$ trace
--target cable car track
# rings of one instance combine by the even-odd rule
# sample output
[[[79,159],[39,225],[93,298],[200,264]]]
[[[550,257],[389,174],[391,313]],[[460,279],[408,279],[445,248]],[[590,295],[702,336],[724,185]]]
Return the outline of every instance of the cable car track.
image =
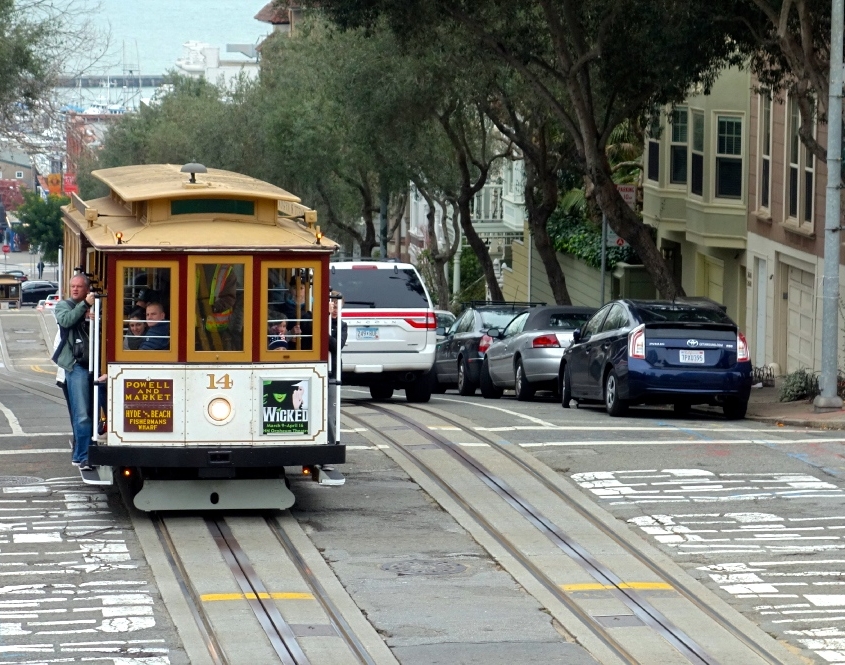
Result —
[[[701,602],[690,588],[682,580],[656,565],[653,561],[644,556],[642,552],[630,546],[627,542],[600,520],[596,520],[582,505],[573,500],[541,474],[527,464],[510,450],[496,441],[476,431],[472,431],[472,435],[482,440],[517,465],[582,517],[634,557],[656,575],[666,581],[684,597],[767,662],[774,664],[781,663],[780,659],[750,637],[737,629],[731,621],[709,606]],[[409,408],[434,415],[453,426],[466,429],[461,423],[439,412],[435,413],[429,409],[417,406],[410,406]],[[624,592],[631,592],[625,588]]]
[[[356,402],[356,405],[400,421],[449,454],[541,532],[561,550],[628,607],[635,616],[661,636],[690,662],[710,665],[719,662],[687,634],[676,626],[639,593],[628,585],[500,478],[493,474],[471,455],[424,425],[402,414],[380,405]],[[611,633],[541,570],[512,542],[434,470],[410,447],[381,428],[377,435],[387,440],[452,499],[547,590],[579,619],[587,628],[622,660],[629,663],[640,662]],[[486,443],[494,450],[504,455],[578,513],[584,519],[610,537],[617,545],[643,563],[660,579],[665,580],[685,598],[765,662],[774,664],[782,661],[749,636],[742,633],[727,619],[698,600],[689,588],[647,559],[540,474],[494,440],[472,430],[472,435]],[[409,406],[466,431],[462,423],[426,408]],[[347,412],[344,416],[368,429],[373,427],[363,419]]]
[[[204,522],[226,565],[272,647],[280,663],[287,665],[310,665],[310,661],[300,645],[293,628],[283,617],[272,596],[224,517],[205,517]],[[264,516],[266,524],[325,613],[336,634],[358,661],[364,665],[375,665],[375,661],[350,626],[276,518]],[[211,619],[205,610],[203,600],[191,581],[190,573],[179,553],[164,519],[157,514],[151,514],[151,521],[171,569],[187,602],[210,657],[214,665],[229,665],[230,661],[214,629]]]

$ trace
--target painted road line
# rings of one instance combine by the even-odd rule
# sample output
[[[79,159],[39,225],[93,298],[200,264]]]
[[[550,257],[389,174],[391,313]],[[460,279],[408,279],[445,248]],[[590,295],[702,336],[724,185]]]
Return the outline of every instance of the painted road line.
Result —
[[[566,592],[591,591],[598,590],[610,590],[618,588],[622,589],[643,590],[674,590],[673,586],[664,582],[632,582],[628,583],[621,583],[618,585],[613,585],[597,583],[565,584],[558,585],[562,590]]]
[[[0,434],[0,438],[22,438],[31,437],[35,438],[50,437],[68,437],[73,434],[69,431],[65,432],[50,432],[28,433],[18,433],[20,434],[8,433]],[[0,454],[4,454],[1,451]]]
[[[1,403],[0,404],[0,411],[6,418],[12,431],[10,435],[23,435],[23,431],[18,420],[11,410]]]
[[[39,454],[54,454],[59,453],[66,454],[70,449],[69,445],[67,448],[36,449],[16,450],[12,450],[0,451],[0,455],[16,455]]]
[[[51,374],[51,375],[55,374],[55,368],[51,371],[46,371],[40,368],[47,366],[31,365],[30,364],[30,369],[36,373]]]
[[[681,445],[692,445],[702,447],[717,445],[759,445],[774,446],[809,443],[845,443],[845,438],[840,438],[785,439],[781,440],[761,439],[688,439],[655,440],[651,441],[618,439],[612,440],[592,440],[556,441],[518,443],[519,446],[528,448],[535,447],[580,447],[620,445],[629,446],[642,446],[649,445],[658,446]]]
[[[244,600],[268,599],[279,600],[314,600],[313,594],[305,592],[263,592],[253,593],[232,593],[204,594],[199,597],[204,602]]]

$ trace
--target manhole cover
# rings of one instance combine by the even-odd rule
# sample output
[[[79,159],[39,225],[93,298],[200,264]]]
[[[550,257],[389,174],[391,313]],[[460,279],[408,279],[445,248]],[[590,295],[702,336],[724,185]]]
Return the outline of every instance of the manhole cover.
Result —
[[[0,476],[0,487],[9,486],[20,486],[34,484],[43,482],[43,478],[24,476]]]
[[[394,572],[400,575],[446,575],[462,573],[468,569],[464,565],[448,561],[424,560],[409,560],[383,564],[379,567],[384,571]]]

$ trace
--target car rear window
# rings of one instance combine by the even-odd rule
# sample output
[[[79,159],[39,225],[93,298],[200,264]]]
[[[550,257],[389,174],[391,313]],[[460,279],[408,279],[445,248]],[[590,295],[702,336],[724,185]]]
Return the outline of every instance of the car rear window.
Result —
[[[637,307],[643,323],[678,322],[717,323],[731,324],[734,322],[721,310],[716,309],[678,305],[650,305]]]
[[[549,320],[549,328],[559,328],[572,330],[580,328],[591,316],[591,314],[585,313],[560,313],[550,315]]]
[[[486,330],[490,328],[498,328],[502,329],[521,311],[517,310],[509,309],[504,311],[488,310],[481,310],[482,329]]]
[[[413,269],[352,269],[331,267],[330,287],[343,295],[343,306],[356,309],[365,308],[379,309],[384,308],[431,308],[421,280]]]

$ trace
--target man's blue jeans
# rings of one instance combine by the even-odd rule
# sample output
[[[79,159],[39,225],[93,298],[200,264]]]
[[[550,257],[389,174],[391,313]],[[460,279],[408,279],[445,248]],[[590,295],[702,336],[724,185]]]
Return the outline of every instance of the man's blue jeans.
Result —
[[[88,370],[77,363],[70,372],[66,372],[66,381],[71,414],[71,421],[75,443],[72,459],[75,462],[87,462],[89,444],[92,438],[92,418],[91,414],[92,406],[91,382]]]

